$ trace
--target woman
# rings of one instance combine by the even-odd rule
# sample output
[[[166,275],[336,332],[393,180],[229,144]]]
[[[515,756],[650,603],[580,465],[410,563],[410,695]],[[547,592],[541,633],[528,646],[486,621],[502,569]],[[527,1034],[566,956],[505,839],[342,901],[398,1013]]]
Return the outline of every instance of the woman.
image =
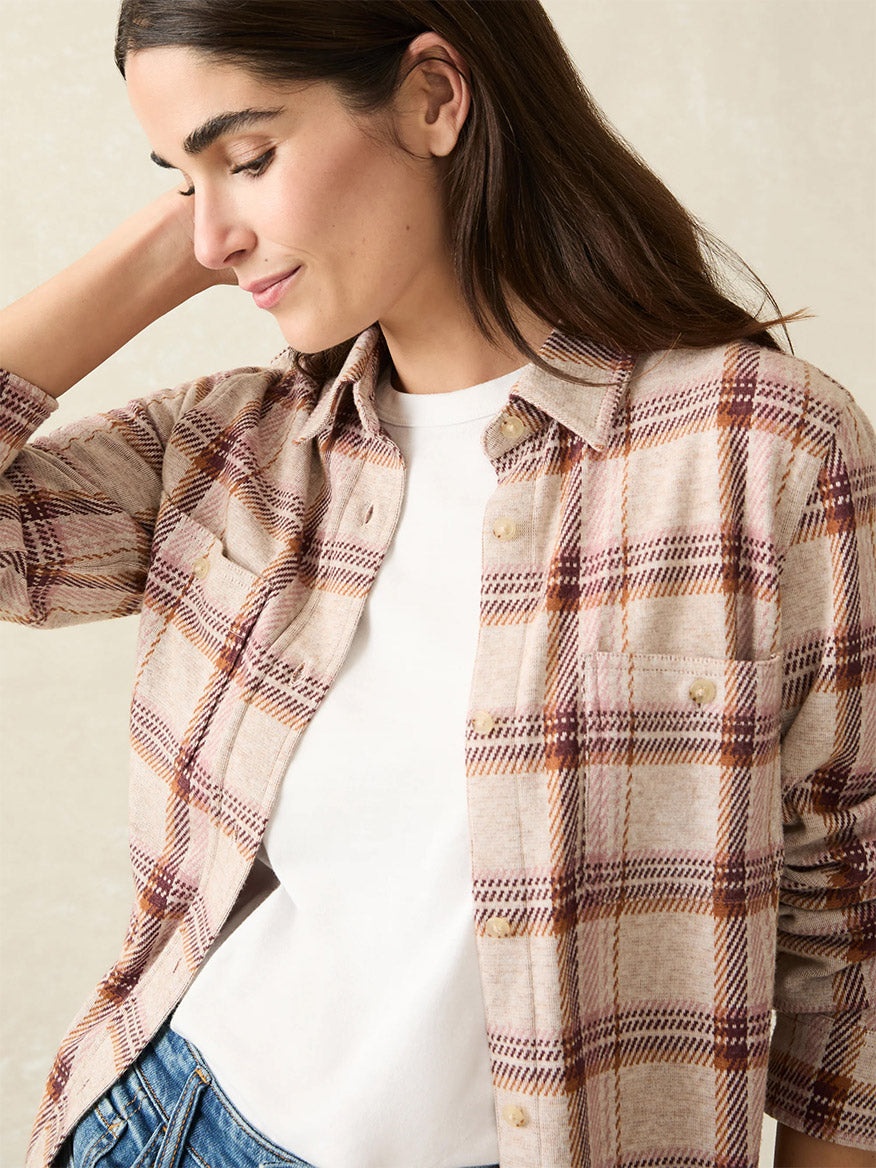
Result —
[[[690,220],[665,189],[603,126],[538,4],[333,3],[125,0],[116,55],[157,164],[182,171],[184,185],[130,220],[84,260],[6,312],[3,351],[10,578],[2,600],[11,619],[45,625],[143,611],[133,707],[132,857],[137,898],[124,951],[62,1044],[36,1124],[29,1164],[180,1164],[186,1150],[210,1164],[394,1165],[755,1164],[763,1105],[783,1122],[778,1154],[787,1164],[871,1164],[875,1138],[867,1023],[866,843],[874,695],[864,647],[873,630],[872,429],[846,393],[814,369],[782,354],[769,328],[715,288]],[[158,316],[217,281],[238,282],[276,319],[293,352],[278,367],[207,377],[24,446],[59,394]],[[767,1066],[774,969],[779,1018]]]

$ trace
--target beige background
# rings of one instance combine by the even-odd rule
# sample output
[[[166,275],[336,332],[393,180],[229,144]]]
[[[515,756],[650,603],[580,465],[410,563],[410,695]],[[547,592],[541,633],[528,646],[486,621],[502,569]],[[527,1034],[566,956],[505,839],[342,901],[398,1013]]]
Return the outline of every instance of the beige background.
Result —
[[[551,0],[546,5],[594,94],[612,120],[692,211],[741,253],[770,286],[783,308],[810,307],[818,317],[791,330],[796,351],[846,384],[876,419],[874,320],[874,50],[876,10],[869,0]],[[26,1136],[54,1050],[68,1021],[119,950],[131,895],[126,863],[126,723],[136,623],[131,619],[46,633],[10,626],[0,627],[0,765],[2,769],[2,1103],[0,1164],[13,1168],[21,1163]],[[152,164],[111,59],[116,0],[0,0],[3,45],[2,184],[3,257],[0,300],[9,301],[75,258],[168,181]],[[56,421],[71,419],[206,371],[268,360],[283,344],[273,322],[236,289],[214,290],[159,322],[64,398]],[[772,1122],[767,1121],[763,1164],[771,1163]]]

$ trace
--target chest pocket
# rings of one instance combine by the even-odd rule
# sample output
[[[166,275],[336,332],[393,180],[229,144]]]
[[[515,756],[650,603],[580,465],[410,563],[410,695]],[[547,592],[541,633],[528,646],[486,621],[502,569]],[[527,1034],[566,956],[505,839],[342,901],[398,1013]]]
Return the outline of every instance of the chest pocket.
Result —
[[[781,845],[781,802],[779,756],[781,697],[781,665],[779,656],[756,661],[661,655],[596,653],[584,658],[583,714],[586,744],[585,806],[583,852],[586,863],[611,863],[623,856],[685,854],[711,860],[717,855],[772,855]]]
[[[728,1063],[740,1055],[734,1034],[746,1035],[751,1050],[767,1051],[776,942],[776,916],[783,855],[780,768],[781,663],[778,657],[758,661],[662,655],[596,653],[584,659],[583,833],[577,911],[583,930],[581,983],[585,1011],[611,1009],[627,1019],[622,1050],[635,1049],[647,1031],[654,1064],[675,1059],[679,1043],[712,1034],[724,1014],[733,1021],[720,1038]],[[658,1016],[669,1047],[653,1037]],[[655,1069],[654,1092],[664,1083]],[[704,1048],[713,1054],[710,1036]]]
[[[227,558],[218,536],[166,501],[158,517],[141,618],[131,726],[133,748],[155,773],[175,783],[178,793],[197,798],[197,784],[209,781],[211,767],[210,735],[217,750],[220,744],[213,723],[214,713],[233,676],[233,672],[263,601],[259,576]],[[200,764],[184,784],[180,778],[198,754]]]

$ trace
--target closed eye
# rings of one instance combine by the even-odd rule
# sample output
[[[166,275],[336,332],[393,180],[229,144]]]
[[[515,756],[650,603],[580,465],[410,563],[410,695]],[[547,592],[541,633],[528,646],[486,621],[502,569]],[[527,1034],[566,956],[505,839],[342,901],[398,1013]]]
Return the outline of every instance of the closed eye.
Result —
[[[151,160],[157,165],[165,169],[175,169],[172,165],[153,151],[150,155]],[[194,195],[194,185],[190,183],[188,188],[177,193],[187,197]]]
[[[256,178],[264,173],[273,160],[275,153],[275,149],[271,148],[257,158],[245,163],[233,166],[230,173],[234,175],[244,173]],[[165,161],[153,152],[150,157],[156,164],[165,168],[173,169],[170,163]],[[193,196],[195,192],[194,185],[190,183],[187,189],[180,191],[180,195],[187,197]]]
[[[237,165],[231,168],[231,173],[236,174],[245,173],[257,177],[264,173],[273,160],[275,152],[273,147],[259,157],[249,162]]]

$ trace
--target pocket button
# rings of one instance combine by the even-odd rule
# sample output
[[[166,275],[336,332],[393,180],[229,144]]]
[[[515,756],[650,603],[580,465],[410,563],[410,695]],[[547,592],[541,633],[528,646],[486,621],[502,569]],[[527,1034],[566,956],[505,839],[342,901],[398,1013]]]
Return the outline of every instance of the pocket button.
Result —
[[[519,417],[505,415],[501,423],[501,430],[504,436],[512,440],[518,438],[523,432],[524,428],[524,424]]]
[[[689,695],[693,701],[700,705],[711,702],[715,699],[717,691],[714,683],[711,679],[698,678],[691,685],[689,691]]]
[[[512,518],[507,516],[503,516],[496,519],[493,526],[493,533],[496,538],[502,540],[510,540],[516,538],[518,531],[518,526]]]

